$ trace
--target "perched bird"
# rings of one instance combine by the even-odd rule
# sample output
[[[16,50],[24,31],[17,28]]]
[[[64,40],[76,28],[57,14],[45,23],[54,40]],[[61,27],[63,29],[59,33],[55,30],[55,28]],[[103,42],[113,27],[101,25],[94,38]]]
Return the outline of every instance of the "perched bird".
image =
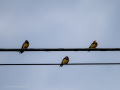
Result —
[[[29,43],[28,40],[24,40],[26,41],[24,42],[21,49],[27,49],[29,47]],[[21,50],[19,53],[23,53],[24,51]]]
[[[95,48],[99,45],[98,44],[95,40],[90,46],[89,48]],[[89,50],[88,52],[90,52]]]
[[[69,57],[67,55],[62,61],[60,66],[61,66],[62,68],[63,64],[68,64],[69,60]]]

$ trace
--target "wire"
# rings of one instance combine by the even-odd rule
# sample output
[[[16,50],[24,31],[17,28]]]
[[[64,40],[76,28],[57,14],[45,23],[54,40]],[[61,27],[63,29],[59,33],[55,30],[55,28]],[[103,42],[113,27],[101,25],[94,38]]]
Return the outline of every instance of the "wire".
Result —
[[[21,51],[19,50],[26,51],[120,51],[120,48],[97,48],[93,49],[85,48],[38,48],[34,49],[36,48],[22,49],[9,49],[1,48],[0,51]]]
[[[70,63],[68,64],[63,64],[66,65],[120,65],[120,63]],[[1,65],[61,65],[59,64],[0,64]]]

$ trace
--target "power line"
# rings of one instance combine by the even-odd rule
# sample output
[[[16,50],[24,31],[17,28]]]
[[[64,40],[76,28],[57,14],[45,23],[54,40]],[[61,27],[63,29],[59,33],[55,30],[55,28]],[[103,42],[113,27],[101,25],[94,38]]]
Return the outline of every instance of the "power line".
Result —
[[[22,49],[9,49],[1,48],[0,51],[21,51],[19,50],[28,51],[120,51],[120,48],[98,48],[94,49],[84,48],[36,48]]]
[[[63,64],[66,65],[120,65],[120,63],[70,63],[68,64]],[[59,64],[0,64],[1,65],[61,65]]]

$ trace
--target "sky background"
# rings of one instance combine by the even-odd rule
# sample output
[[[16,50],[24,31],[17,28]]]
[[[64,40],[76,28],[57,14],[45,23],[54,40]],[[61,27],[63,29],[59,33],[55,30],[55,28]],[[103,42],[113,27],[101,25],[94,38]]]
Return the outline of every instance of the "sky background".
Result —
[[[98,43],[98,48],[120,48],[120,4],[120,0],[0,0],[0,48],[21,48],[25,40],[28,40],[30,44],[28,48],[88,48],[95,39]],[[109,65],[107,66],[103,65],[89,66],[72,65],[60,67],[56,65],[54,66],[0,66],[0,90],[120,90],[120,65]],[[27,51],[22,54],[15,52],[0,52],[0,63],[44,63],[61,63],[62,59],[66,56],[68,56],[70,60],[69,63],[120,63],[120,51],[93,51],[89,52],[85,51],[76,51],[78,52],[70,51],[64,51],[66,52],[59,51],[55,52],[53,51],[49,52],[41,51],[43,52],[38,51],[34,52],[27,52]]]

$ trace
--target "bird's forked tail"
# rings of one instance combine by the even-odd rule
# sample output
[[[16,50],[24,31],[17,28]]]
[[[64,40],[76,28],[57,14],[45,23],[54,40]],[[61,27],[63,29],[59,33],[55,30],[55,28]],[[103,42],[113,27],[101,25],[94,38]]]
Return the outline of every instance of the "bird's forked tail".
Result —
[[[62,64],[59,66],[62,67],[64,65]]]
[[[25,51],[21,51],[18,53],[22,53],[21,54]]]

